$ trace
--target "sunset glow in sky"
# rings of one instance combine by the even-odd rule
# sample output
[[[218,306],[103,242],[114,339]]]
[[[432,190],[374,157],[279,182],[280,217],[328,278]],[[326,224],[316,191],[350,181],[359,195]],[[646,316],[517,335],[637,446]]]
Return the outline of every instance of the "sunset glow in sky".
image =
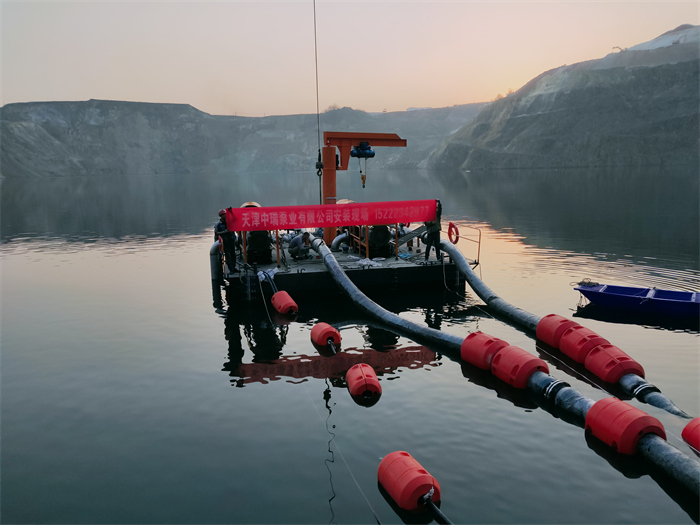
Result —
[[[2,0],[2,105],[13,102],[104,99],[152,102],[187,103],[207,113],[248,116],[316,113],[313,0],[188,2],[151,1],[13,2]],[[320,110],[332,104],[370,111],[400,111],[410,107],[440,107],[492,100],[498,94],[517,89],[542,72],[566,64],[604,57],[616,46],[629,47],[654,38],[682,24],[699,24],[697,1],[447,1],[344,1],[316,0]]]

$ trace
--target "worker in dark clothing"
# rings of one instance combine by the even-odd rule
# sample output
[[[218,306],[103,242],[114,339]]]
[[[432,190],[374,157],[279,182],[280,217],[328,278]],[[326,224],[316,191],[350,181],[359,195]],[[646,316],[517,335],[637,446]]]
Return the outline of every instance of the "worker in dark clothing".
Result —
[[[308,253],[310,246],[310,235],[308,232],[304,232],[304,233],[293,238],[289,245],[289,252],[293,259],[295,260],[308,258]]]
[[[429,257],[431,247],[434,246],[436,251],[436,256],[437,260],[441,260],[442,258],[440,247],[441,215],[442,208],[439,200],[437,200],[436,218],[435,221],[424,222],[427,229],[425,255],[425,260],[427,261]]]
[[[239,271],[235,268],[236,260],[236,252],[235,250],[236,238],[235,234],[227,229],[226,218],[226,211],[222,208],[219,212],[220,221],[216,224],[214,233],[215,241],[218,241],[220,236],[223,243],[223,245],[226,262],[230,272],[234,272]]]
[[[227,232],[226,217],[226,212],[223,208],[219,212],[220,221],[215,225],[214,240],[215,242],[219,240],[219,236],[223,233]]]

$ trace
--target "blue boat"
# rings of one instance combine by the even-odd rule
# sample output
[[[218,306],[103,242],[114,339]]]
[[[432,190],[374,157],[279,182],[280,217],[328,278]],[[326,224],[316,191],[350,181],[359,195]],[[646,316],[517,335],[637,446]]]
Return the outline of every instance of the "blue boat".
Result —
[[[582,282],[574,288],[587,298],[593,304],[601,307],[610,308],[629,313],[651,314],[655,315],[693,317],[697,319],[700,315],[700,293],[687,291],[677,291],[654,288],[646,288],[622,286],[593,283],[587,284]]]

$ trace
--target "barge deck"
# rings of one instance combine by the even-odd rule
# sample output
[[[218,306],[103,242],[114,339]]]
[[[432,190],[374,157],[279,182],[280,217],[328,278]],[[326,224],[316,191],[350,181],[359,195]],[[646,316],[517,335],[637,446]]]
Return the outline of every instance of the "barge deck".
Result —
[[[403,291],[431,289],[443,289],[445,285],[451,289],[465,291],[465,281],[456,265],[446,256],[441,262],[433,257],[426,262],[423,253],[403,253],[401,257],[362,259],[353,253],[335,252],[334,256],[352,282],[363,291],[370,292],[374,290],[393,291]],[[257,272],[268,272],[277,270],[273,277],[276,287],[289,293],[293,296],[306,293],[326,294],[330,291],[340,291],[324,265],[320,255],[311,252],[310,258],[294,261],[287,253],[287,262],[278,268],[277,263],[258,265],[254,264],[238,265],[243,268],[237,273],[227,273],[225,279],[228,285],[227,292],[231,300],[255,300],[260,297],[261,287],[266,295],[271,293],[270,285],[259,280]]]

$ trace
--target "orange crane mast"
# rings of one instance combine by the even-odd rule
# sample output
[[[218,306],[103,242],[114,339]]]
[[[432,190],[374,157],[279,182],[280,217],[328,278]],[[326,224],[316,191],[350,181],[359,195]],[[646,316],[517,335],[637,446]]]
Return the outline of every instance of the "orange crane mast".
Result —
[[[322,204],[336,204],[337,197],[336,182],[336,170],[347,170],[352,149],[360,147],[360,143],[368,143],[375,147],[406,147],[407,143],[406,139],[402,139],[396,134],[388,133],[327,132],[323,133],[324,145],[322,151],[323,168],[322,173]],[[324,228],[324,242],[329,245],[336,238],[336,228]],[[338,163],[336,159],[336,147],[339,152]]]

